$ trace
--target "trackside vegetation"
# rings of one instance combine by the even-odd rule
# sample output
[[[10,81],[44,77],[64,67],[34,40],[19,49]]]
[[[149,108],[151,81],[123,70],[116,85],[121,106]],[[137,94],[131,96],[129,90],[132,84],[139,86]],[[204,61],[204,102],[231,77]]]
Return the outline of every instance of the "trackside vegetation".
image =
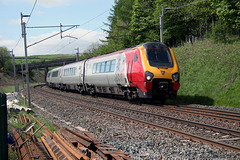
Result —
[[[213,40],[209,39],[202,41],[198,41],[192,44],[188,43],[181,47],[173,48],[179,65],[181,75],[180,78],[180,82],[181,86],[179,91],[177,100],[174,102],[183,103],[193,103],[211,105],[227,106],[232,107],[236,107],[240,108],[240,45],[240,41],[238,40],[230,44],[225,44],[221,43],[219,44],[213,43]]]

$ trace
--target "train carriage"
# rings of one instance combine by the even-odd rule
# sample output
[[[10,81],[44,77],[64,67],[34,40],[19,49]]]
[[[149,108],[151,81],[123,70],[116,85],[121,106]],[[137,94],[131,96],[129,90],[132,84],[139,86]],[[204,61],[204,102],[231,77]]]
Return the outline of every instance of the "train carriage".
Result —
[[[127,76],[126,63],[125,64],[126,58],[124,52],[116,52],[114,53],[88,59],[86,62],[85,75],[85,83],[87,90],[91,93],[103,93],[118,94],[122,94],[122,90],[121,87],[129,87]]]
[[[61,69],[62,71],[60,75],[61,81],[61,89],[64,90],[76,90],[82,92],[84,91],[83,83],[84,73],[84,65],[85,61],[81,61],[77,62],[63,66]]]
[[[135,47],[95,57],[61,67],[50,72],[50,77],[47,79],[48,83],[54,82],[54,72],[59,71],[59,76],[60,83],[59,85],[55,84],[53,85],[63,89],[69,89],[76,90],[94,95],[100,93],[121,95],[131,100],[134,99],[157,99],[164,101],[168,98],[172,98],[176,97],[177,92],[180,86],[179,79],[180,78],[178,65],[173,51],[165,45],[161,43],[150,42],[139,45]],[[68,77],[63,75],[69,70],[72,75]]]
[[[48,72],[46,80],[48,85],[49,86],[53,88],[60,88],[61,84],[60,73],[61,75],[61,68],[63,67],[59,67],[57,68],[56,68]]]

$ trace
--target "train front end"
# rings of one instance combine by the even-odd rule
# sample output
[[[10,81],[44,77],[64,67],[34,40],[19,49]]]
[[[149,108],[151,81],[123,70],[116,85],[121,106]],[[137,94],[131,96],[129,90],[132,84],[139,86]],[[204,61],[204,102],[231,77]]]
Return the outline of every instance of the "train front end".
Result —
[[[145,73],[145,78],[144,87],[145,93],[144,95],[153,99],[157,99],[163,101],[164,101],[169,98],[173,98],[172,99],[176,98],[177,92],[179,90],[180,84],[179,82],[180,78],[179,68],[174,54],[172,50],[165,45],[161,43],[146,43],[139,47],[140,52],[142,57],[143,66]]]

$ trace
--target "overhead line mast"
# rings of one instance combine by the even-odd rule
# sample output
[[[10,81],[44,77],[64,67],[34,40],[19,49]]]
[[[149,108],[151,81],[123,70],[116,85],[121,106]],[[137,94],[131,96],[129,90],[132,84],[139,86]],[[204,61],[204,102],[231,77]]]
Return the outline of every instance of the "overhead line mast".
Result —
[[[30,15],[23,15],[21,12],[21,22],[22,32],[22,36],[24,39],[24,43],[25,59],[25,63],[26,75],[27,91],[28,102],[28,106],[31,107],[30,95],[29,82],[29,72],[28,63],[27,50],[27,46],[26,31],[26,24],[27,23],[23,22],[23,18],[26,17],[30,17]]]
[[[68,25],[64,26],[60,24],[60,26],[49,26],[33,27],[26,27],[26,23],[23,20],[24,17],[30,17],[30,15],[23,15],[21,12],[21,22],[22,34],[22,38],[24,38],[24,43],[25,59],[25,63],[26,75],[27,91],[28,102],[28,106],[31,107],[30,93],[29,84],[29,74],[28,61],[27,52],[27,48],[44,41],[53,37],[59,34],[61,34],[61,38],[65,38],[63,37],[62,36],[62,32],[64,32],[80,25]],[[60,32],[58,33],[41,40],[34,43],[28,46],[27,45],[26,32],[26,28],[51,28],[54,27],[60,27]],[[62,31],[62,27],[71,27],[69,28]],[[73,38],[75,37],[68,36],[67,37]]]

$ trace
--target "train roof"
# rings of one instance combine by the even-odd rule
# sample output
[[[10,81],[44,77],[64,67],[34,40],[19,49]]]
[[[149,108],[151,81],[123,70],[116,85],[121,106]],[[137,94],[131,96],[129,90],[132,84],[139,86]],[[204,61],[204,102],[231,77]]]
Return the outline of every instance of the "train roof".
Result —
[[[61,69],[63,67],[71,66],[74,65],[78,63],[83,63],[85,61],[96,59],[110,56],[120,54],[127,51],[131,50],[135,50],[138,47],[143,46],[145,48],[151,45],[157,44],[163,47],[169,48],[165,45],[165,44],[157,42],[149,42],[141,44],[131,47],[121,50],[113,52],[112,52],[105,54],[94,57],[93,57],[86,59],[76,62],[72,63],[56,68],[50,71],[53,71]]]
[[[169,48],[165,45],[165,44],[157,42],[148,42],[146,43],[140,44],[132,47],[117,51],[108,53],[106,54],[100,55],[95,57],[89,58],[89,60],[97,58],[100,58],[108,56],[122,53],[130,50],[134,50],[138,47],[143,46],[145,48],[148,46],[152,45],[156,44],[155,45],[157,44],[163,47]]]
[[[145,48],[151,45],[156,45],[156,44],[161,46],[164,47],[168,48],[169,47],[164,44],[165,43],[154,42],[146,42],[148,43],[144,43],[136,46],[136,47],[143,46],[145,47],[143,48]]]

